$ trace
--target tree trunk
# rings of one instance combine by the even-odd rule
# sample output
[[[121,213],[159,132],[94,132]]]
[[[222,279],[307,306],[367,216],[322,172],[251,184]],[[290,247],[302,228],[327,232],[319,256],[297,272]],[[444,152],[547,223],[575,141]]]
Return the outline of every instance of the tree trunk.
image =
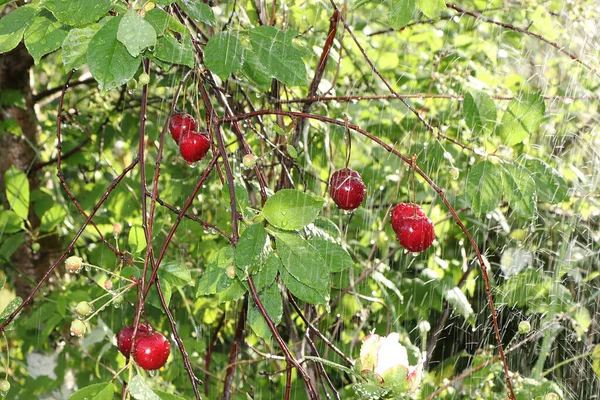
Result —
[[[8,53],[0,54],[0,93],[6,93],[12,91],[21,95],[24,100],[24,109],[14,105],[0,105],[0,122],[9,119],[14,119],[22,130],[24,136],[20,137],[6,131],[0,132],[0,148],[2,152],[0,158],[0,198],[5,209],[9,207],[5,194],[4,174],[12,166],[27,173],[35,161],[36,153],[29,144],[36,146],[38,127],[32,97],[32,89],[30,83],[30,69],[33,65],[33,61],[22,42],[18,47]],[[31,237],[26,233],[25,240],[11,257],[11,262],[18,272],[15,281],[15,288],[18,296],[27,295],[31,289],[31,281],[24,277],[28,277],[37,282],[48,266],[48,258],[43,251],[34,254],[31,247]],[[29,224],[34,229],[39,226],[39,220],[30,205],[29,218]],[[39,187],[39,180],[36,174],[32,173],[29,177],[30,190],[33,191]],[[1,14],[7,14],[15,7],[8,5]],[[11,269],[5,268],[6,272]]]

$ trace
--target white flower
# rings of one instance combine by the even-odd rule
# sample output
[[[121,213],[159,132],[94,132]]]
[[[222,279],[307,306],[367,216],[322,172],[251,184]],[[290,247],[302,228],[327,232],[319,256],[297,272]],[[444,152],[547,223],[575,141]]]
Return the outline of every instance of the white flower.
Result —
[[[377,377],[380,385],[391,389],[398,393],[404,393],[412,391],[416,389],[420,383],[422,375],[422,362],[421,360],[414,366],[409,365],[407,349],[403,345],[399,343],[400,337],[399,333],[394,332],[385,337],[372,333],[364,338],[360,353],[360,360],[362,372],[373,372]]]

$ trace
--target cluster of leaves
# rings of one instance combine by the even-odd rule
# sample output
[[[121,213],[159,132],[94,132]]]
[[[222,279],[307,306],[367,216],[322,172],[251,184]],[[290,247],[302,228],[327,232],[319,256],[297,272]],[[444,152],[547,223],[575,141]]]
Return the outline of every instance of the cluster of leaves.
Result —
[[[358,125],[415,160],[443,191],[485,253],[504,336],[514,344],[525,338],[517,334],[516,323],[527,318],[542,335],[539,348],[524,346],[533,356],[509,355],[509,369],[521,373],[514,381],[518,399],[541,398],[551,392],[563,398],[576,371],[554,376],[548,358],[560,363],[596,344],[589,332],[598,274],[592,267],[599,257],[591,251],[600,239],[592,233],[599,204],[584,195],[598,190],[593,169],[598,157],[578,140],[597,143],[597,134],[585,127],[594,122],[597,102],[578,100],[568,104],[546,104],[544,95],[592,95],[595,87],[578,66],[548,60],[521,35],[453,14],[442,1],[418,0],[355,1],[345,18],[382,75],[402,94],[454,95],[454,100],[418,98],[411,103],[439,128],[428,132],[416,116],[392,98],[372,103],[319,101],[312,112],[341,120],[347,115]],[[427,332],[416,329],[423,320],[436,325],[447,306],[455,313],[438,342],[421,389],[412,395],[423,399],[467,368],[481,366],[495,355],[485,344],[494,342],[481,276],[473,261],[473,251],[432,188],[407,173],[400,160],[362,136],[352,135],[351,167],[361,172],[368,189],[367,201],[351,215],[336,210],[324,195],[330,171],[345,164],[345,129],[312,119],[297,146],[292,145],[297,120],[264,116],[245,125],[248,141],[268,179],[268,200],[260,207],[256,175],[238,165],[244,150],[228,128],[223,133],[233,158],[237,207],[244,223],[237,248],[217,230],[231,232],[230,189],[212,173],[191,212],[217,229],[184,218],[159,269],[158,277],[193,365],[203,364],[222,379],[236,331],[236,318],[252,278],[263,306],[290,345],[305,328],[285,299],[300,299],[323,333],[350,358],[356,357],[357,341],[371,330],[401,332],[403,343],[427,349]],[[332,7],[321,2],[291,1],[271,16],[275,26],[261,24],[254,2],[231,2],[213,7],[195,0],[159,0],[131,5],[111,0],[45,0],[16,8],[0,20],[0,54],[12,50],[22,41],[35,61],[36,91],[62,85],[69,70],[76,69],[74,80],[92,75],[100,90],[73,88],[67,95],[68,118],[63,129],[63,153],[91,141],[63,162],[63,173],[84,211],[94,207],[118,172],[133,160],[139,141],[139,93],[122,87],[142,73],[142,59],[152,60],[147,129],[148,143],[158,141],[176,86],[189,68],[207,67],[238,112],[282,107],[271,98],[304,98],[327,36]],[[131,291],[92,321],[92,330],[80,342],[67,334],[74,304],[106,295],[106,282],[113,279],[112,295],[124,286],[101,271],[85,271],[79,276],[65,276],[50,285],[29,318],[18,318],[8,331],[15,399],[59,392],[71,370],[80,389],[71,399],[110,399],[121,386],[108,381],[126,364],[112,343],[115,331],[133,319],[136,292]],[[7,209],[0,211],[0,256],[3,264],[18,269],[9,259],[24,242],[32,245],[53,234],[68,242],[85,220],[59,186],[54,165],[47,166],[40,187],[30,187],[25,173],[11,167],[4,176]],[[141,277],[146,241],[141,221],[139,172],[137,168],[116,187],[94,220],[100,232],[118,248],[130,252],[129,266],[117,259],[88,225],[74,250],[88,261],[124,277]],[[283,396],[286,374],[277,374],[267,381],[261,373],[285,370],[270,331],[255,302],[248,301],[246,345],[241,357],[253,366],[236,378],[237,398]],[[338,34],[318,88],[337,94],[382,94],[382,85],[346,34]],[[418,256],[401,253],[386,219],[387,205],[416,199],[436,224],[437,241],[431,251]],[[155,380],[138,373],[128,381],[132,398],[191,399],[192,391],[178,351]],[[161,200],[180,209],[198,178],[198,171],[179,160],[175,144],[166,141],[159,184]],[[507,390],[501,365],[491,363],[440,394],[441,398],[505,399]],[[534,6],[533,16],[504,7],[501,1],[468,0],[466,8],[498,10],[492,16],[525,27],[527,21],[547,21],[554,6]],[[39,156],[46,160],[55,156],[56,99],[40,110]],[[336,365],[344,361],[330,353],[323,362],[342,398],[357,398],[351,384],[357,378]],[[161,246],[177,215],[164,206],[156,210],[153,245]],[[197,104],[197,80],[185,82],[180,106],[203,120],[206,110]],[[530,78],[514,66],[519,60],[555,71],[553,87]],[[25,354],[33,350],[55,356],[55,371],[36,375]],[[145,313],[156,329],[169,330],[158,296],[152,290]],[[277,190],[278,174],[289,173],[297,189]],[[600,370],[597,353],[583,373],[591,382]],[[558,21],[530,27],[552,39]],[[2,105],[23,107],[23,98],[2,93]],[[11,295],[0,322],[19,306],[22,300]],[[6,134],[19,135],[15,120],[0,121]],[[213,378],[206,398],[217,398],[222,388]],[[38,228],[28,225],[31,206],[42,221]],[[355,285],[356,278],[373,267],[371,277]],[[149,145],[147,158],[156,160],[157,148]],[[294,377],[294,393],[301,394],[302,381]],[[317,340],[318,353],[327,355],[328,347]],[[122,224],[123,233],[112,234],[115,223]],[[589,383],[586,393],[592,393],[598,383]],[[581,139],[567,132],[584,130]],[[273,90],[274,79],[286,90]],[[288,172],[282,165],[287,159],[293,166]],[[53,68],[62,61],[65,74]],[[570,343],[571,331],[580,342]],[[337,300],[340,289],[349,291]]]

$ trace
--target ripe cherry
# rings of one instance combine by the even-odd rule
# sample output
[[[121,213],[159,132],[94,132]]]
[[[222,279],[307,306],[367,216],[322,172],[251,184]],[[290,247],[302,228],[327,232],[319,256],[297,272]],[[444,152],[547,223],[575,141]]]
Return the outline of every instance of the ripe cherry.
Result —
[[[420,206],[416,204],[408,203],[400,203],[392,210],[391,219],[391,224],[393,229],[397,234],[400,228],[402,220],[408,217],[417,216],[426,216],[424,212]]]
[[[210,148],[210,141],[207,135],[194,132],[191,132],[182,136],[179,142],[180,151],[183,158],[190,164],[203,159]]]
[[[116,335],[117,345],[119,350],[125,357],[129,357],[131,350],[134,326],[127,326],[122,328],[120,332]],[[138,326],[138,331],[136,337],[136,341],[145,333],[152,332],[152,328],[148,325],[143,323]]]
[[[366,195],[366,187],[362,180],[361,175],[357,172],[347,168],[346,168],[333,172],[330,181],[330,195],[338,207],[345,210],[353,210],[360,206]]]
[[[196,120],[190,115],[185,113],[180,113],[172,116],[169,125],[169,129],[172,136],[175,142],[179,144],[181,137],[187,134],[196,130],[197,126]]]
[[[402,203],[396,206],[392,212],[391,223],[394,230],[396,232],[398,241],[403,247],[412,252],[420,252],[425,250],[430,247],[435,238],[435,234],[434,227],[432,222],[418,205]]]
[[[158,332],[148,332],[137,337],[133,354],[134,359],[140,367],[146,370],[156,370],[161,368],[166,362],[170,353],[170,344],[165,336]]]

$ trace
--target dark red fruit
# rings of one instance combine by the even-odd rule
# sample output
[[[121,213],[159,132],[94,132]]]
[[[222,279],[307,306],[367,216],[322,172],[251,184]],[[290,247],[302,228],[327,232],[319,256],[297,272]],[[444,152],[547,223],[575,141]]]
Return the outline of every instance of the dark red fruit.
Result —
[[[133,352],[133,358],[140,367],[146,370],[156,370],[161,368],[166,362],[170,353],[170,344],[165,336],[158,332],[149,332],[136,338],[135,348]]]
[[[418,205],[402,203],[397,205],[392,212],[391,223],[394,230],[396,232],[398,241],[403,247],[412,252],[420,252],[425,250],[430,247],[435,238],[435,234],[434,227],[432,222]]]
[[[194,131],[197,129],[197,124],[195,119],[191,115],[184,113],[172,115],[169,125],[169,129],[172,136],[176,143],[179,143],[182,136]]]
[[[400,230],[402,220],[408,217],[419,216],[426,216],[422,209],[419,205],[410,203],[400,203],[392,210],[391,219],[391,224],[394,231],[398,234],[399,228]]]
[[[134,329],[133,326],[126,326],[117,334],[116,338],[119,351],[126,357],[129,357],[131,350],[133,334]],[[138,328],[137,336],[136,341],[140,338],[140,336],[149,332],[152,332],[152,328],[148,325],[144,324],[140,324]]]
[[[362,180],[361,175],[357,172],[347,168],[346,168],[333,172],[330,181],[330,195],[338,207],[345,210],[353,210],[360,206],[366,195],[366,187]]]
[[[191,132],[181,137],[179,144],[181,155],[189,164],[202,160],[206,155],[210,147],[210,141],[207,135],[194,132]]]

